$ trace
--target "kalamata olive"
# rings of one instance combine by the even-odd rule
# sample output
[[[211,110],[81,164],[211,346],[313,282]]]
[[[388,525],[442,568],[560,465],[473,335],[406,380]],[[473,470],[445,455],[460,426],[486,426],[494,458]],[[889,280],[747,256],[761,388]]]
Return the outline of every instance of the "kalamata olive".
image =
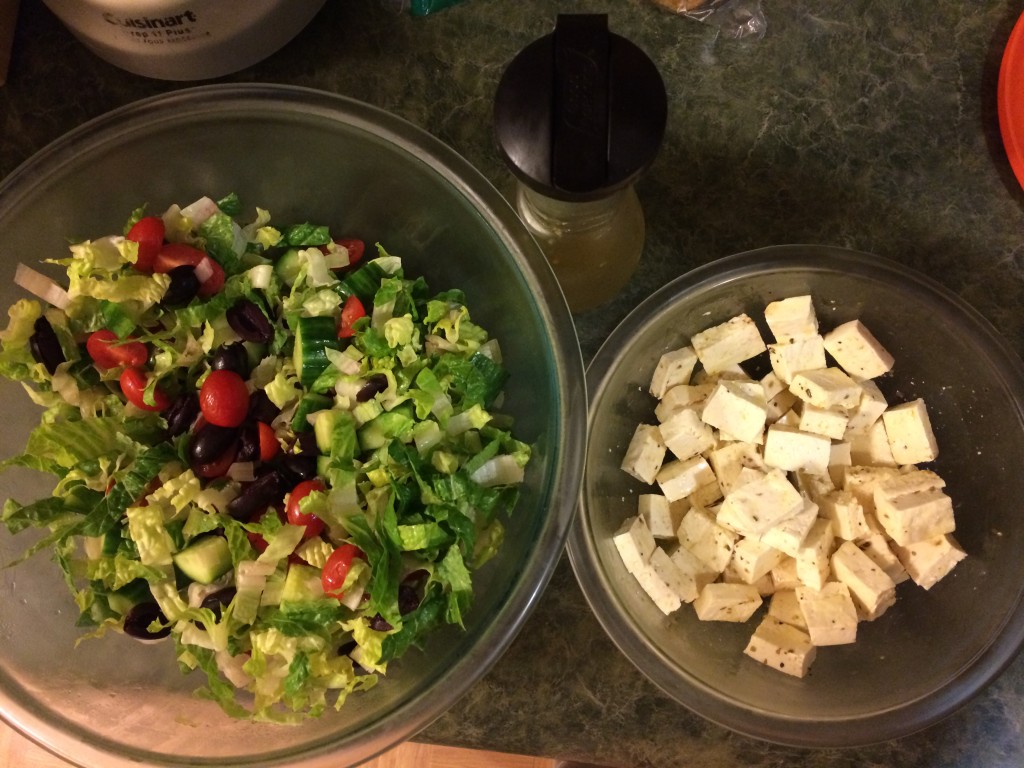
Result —
[[[279,415],[280,409],[270,399],[263,390],[257,389],[250,394],[248,418],[269,424]]]
[[[304,480],[311,480],[317,476],[317,456],[308,454],[290,454],[283,457],[280,462],[280,466],[282,470],[293,485]]]
[[[50,375],[54,374],[58,365],[66,360],[64,353],[58,338],[50,322],[45,317],[41,316],[34,322],[34,332],[29,339],[30,352],[36,361],[43,364]]]
[[[311,431],[307,431],[299,434],[296,440],[295,447],[298,454],[309,456],[317,456],[320,452],[319,447],[317,443],[315,433]]]
[[[170,634],[170,627],[168,621],[155,601],[143,601],[131,607],[125,616],[123,627],[126,634],[139,639],[153,640],[165,637]],[[150,631],[149,627],[155,621],[160,621],[164,626],[155,632]]]
[[[189,430],[200,413],[199,401],[197,395],[191,392],[179,394],[165,413],[168,436],[173,437],[183,434]]]
[[[246,299],[241,299],[226,311],[226,318],[231,328],[243,339],[251,342],[268,343],[274,338],[273,326],[260,307],[250,300]]]
[[[388,622],[378,613],[369,622],[370,628],[376,631],[385,632],[391,631],[393,629],[392,625]]]
[[[260,453],[260,440],[259,429],[255,421],[246,421],[239,428],[239,448],[235,461],[244,462],[256,461],[259,457]]]
[[[418,608],[422,598],[421,593],[429,574],[424,568],[409,573],[400,583],[398,591],[398,599],[399,611],[403,616]]]
[[[200,464],[210,463],[221,457],[238,437],[238,429],[234,427],[223,427],[211,424],[206,424],[192,435],[188,445],[190,462]]]
[[[170,283],[161,301],[163,305],[171,307],[179,307],[187,305],[197,294],[200,283],[193,266],[185,264],[173,268],[167,273],[170,279]]]
[[[273,470],[245,485],[239,494],[227,504],[227,511],[233,518],[244,521],[248,520],[269,506],[279,502],[283,498],[287,485],[286,481],[280,472]]]
[[[215,618],[219,621],[223,610],[232,600],[236,593],[236,587],[229,586],[207,595],[202,602],[200,607],[211,610],[214,614]]]
[[[386,375],[382,373],[374,373],[368,378],[363,386],[358,391],[355,399],[359,402],[363,402],[386,390],[388,386],[388,380]]]
[[[249,377],[250,367],[248,352],[243,344],[239,342],[220,345],[212,354],[210,364],[212,370],[228,370],[239,374],[244,379]]]

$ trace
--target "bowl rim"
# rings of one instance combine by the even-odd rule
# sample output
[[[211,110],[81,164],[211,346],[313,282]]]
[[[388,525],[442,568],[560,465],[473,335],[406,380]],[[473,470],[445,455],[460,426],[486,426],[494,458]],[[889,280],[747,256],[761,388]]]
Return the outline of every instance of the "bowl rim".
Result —
[[[85,153],[97,151],[116,142],[126,129],[154,130],[165,124],[179,124],[186,119],[213,119],[256,107],[262,112],[317,118],[337,122],[384,139],[432,170],[470,202],[507,249],[536,298],[536,311],[545,324],[550,341],[561,439],[548,481],[541,494],[548,502],[537,543],[508,592],[508,598],[470,651],[445,672],[458,671],[442,689],[418,692],[353,736],[317,738],[298,753],[274,753],[255,762],[249,758],[237,765],[314,767],[361,763],[419,732],[450,709],[504,654],[536,606],[559,561],[576,508],[575,501],[582,478],[587,433],[585,371],[580,345],[566,301],[541,249],[500,192],[461,154],[432,134],[400,116],[356,99],[309,87],[264,83],[221,83],[187,87],[132,101],[88,120],[43,146],[0,181],[0,216]],[[0,688],[0,718],[46,750],[74,764],[122,767],[145,765],[180,766],[184,763],[161,760],[155,753],[112,754],[103,738],[90,743],[71,737],[35,707],[15,701]],[[233,761],[218,759],[216,765],[236,765]]]
[[[876,713],[828,719],[788,716],[735,704],[711,687],[680,669],[681,678],[668,680],[654,673],[663,667],[676,667],[628,621],[620,620],[627,613],[617,598],[610,578],[598,565],[600,561],[587,508],[588,466],[581,486],[578,511],[566,543],[572,569],[588,604],[611,641],[658,689],[703,718],[745,736],[785,746],[819,748],[862,747],[908,736],[943,720],[980,693],[1015,659],[1024,643],[1024,583],[1020,587],[1002,629],[956,678],[956,695],[951,695],[952,680],[929,695]],[[746,277],[751,269],[771,266],[772,271],[854,272],[865,277],[898,280],[905,288],[957,311],[986,354],[999,362],[998,371],[1006,390],[1024,392],[1024,362],[993,325],[968,303],[934,279],[896,261],[870,253],[836,246],[797,243],[767,246],[722,257],[676,277],[635,307],[610,334],[587,366],[590,427],[603,399],[612,395],[605,388],[632,338],[668,310],[682,297]],[[1022,405],[1017,403],[1017,418],[1024,423]]]

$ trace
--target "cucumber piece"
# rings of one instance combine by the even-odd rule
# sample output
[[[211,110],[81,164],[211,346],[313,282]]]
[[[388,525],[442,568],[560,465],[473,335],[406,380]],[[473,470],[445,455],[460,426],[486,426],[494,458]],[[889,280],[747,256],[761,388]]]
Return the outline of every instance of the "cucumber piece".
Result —
[[[230,570],[232,566],[230,551],[226,538],[218,535],[208,535],[195,540],[189,546],[174,554],[172,558],[175,565],[185,576],[198,583],[209,584]]]
[[[107,601],[111,610],[120,615],[124,615],[135,605],[143,601],[152,599],[148,584],[144,579],[135,579],[123,587],[107,594]]]
[[[328,410],[320,413],[313,426],[317,446],[322,454],[330,453],[331,447],[333,430],[337,420],[338,411]]]
[[[361,427],[358,431],[358,435],[360,446],[365,451],[375,450],[384,446],[394,438],[404,442],[410,438],[416,422],[411,413],[410,409],[400,407],[388,412],[383,412]]]
[[[314,393],[310,393],[303,396],[297,406],[291,424],[292,430],[297,433],[308,431],[311,427],[308,418],[311,414],[331,408],[333,404],[333,400],[327,396]]]
[[[387,273],[377,264],[371,261],[365,263],[349,273],[335,286],[335,290],[343,296],[356,295],[366,307],[368,312],[383,278],[387,277]]]
[[[295,248],[289,248],[279,257],[274,264],[274,271],[276,275],[281,282],[290,287],[294,284],[296,278],[297,278],[300,267],[299,249]]]
[[[297,318],[295,330],[295,341],[293,351],[293,361],[302,386],[308,389],[329,365],[329,360],[326,353],[327,349],[341,349],[341,341],[338,339],[336,321],[333,317],[323,316]]]

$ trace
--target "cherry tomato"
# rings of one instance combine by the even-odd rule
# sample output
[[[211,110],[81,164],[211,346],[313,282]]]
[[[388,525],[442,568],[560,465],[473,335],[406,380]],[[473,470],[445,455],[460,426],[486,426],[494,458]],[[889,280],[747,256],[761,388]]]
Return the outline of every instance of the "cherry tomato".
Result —
[[[146,346],[141,342],[129,340],[121,341],[114,332],[107,329],[102,329],[92,333],[87,339],[86,344],[87,352],[98,368],[108,369],[122,366],[141,367],[145,365],[149,356],[149,352]]]
[[[210,372],[200,388],[199,397],[201,413],[208,423],[223,427],[236,427],[242,424],[248,413],[250,396],[245,381],[238,373],[225,369],[219,369]]]
[[[198,293],[202,298],[207,298],[219,292],[223,286],[226,278],[223,268],[203,251],[183,243],[166,243],[153,260],[153,271],[159,273],[167,273],[176,267],[185,266],[191,266],[197,270],[197,277],[200,272],[209,273],[200,277],[200,285]]]
[[[353,265],[360,261],[364,253],[365,245],[363,241],[358,239],[348,239],[344,238],[335,240],[337,244],[345,247],[348,252],[349,266]]]
[[[323,521],[314,515],[302,512],[300,508],[300,501],[314,491],[324,491],[325,487],[321,481],[316,479],[302,481],[295,486],[289,495],[286,507],[286,515],[288,523],[299,526],[305,526],[304,540],[318,536],[323,529],[324,525]]]
[[[273,429],[270,425],[264,422],[257,422],[259,442],[259,452],[260,460],[266,462],[274,458],[280,450],[280,446]]]
[[[350,570],[353,560],[357,557],[363,557],[362,551],[353,544],[345,543],[336,548],[328,558],[322,570],[321,581],[325,595],[341,600],[344,595],[341,589]]]
[[[355,333],[353,326],[355,322],[361,318],[366,316],[366,312],[362,303],[356,295],[350,295],[346,299],[341,312],[338,333],[339,338],[351,338]]]
[[[136,270],[146,273],[152,272],[155,259],[162,247],[165,234],[165,226],[163,221],[160,217],[152,216],[144,216],[132,226],[126,236],[127,239],[138,243],[138,253],[135,265]]]
[[[170,398],[158,385],[153,391],[153,402],[149,403],[144,399],[145,391],[148,381],[148,374],[139,367],[126,367],[120,375],[119,381],[122,392],[130,403],[143,410],[156,412],[165,410],[170,404]]]

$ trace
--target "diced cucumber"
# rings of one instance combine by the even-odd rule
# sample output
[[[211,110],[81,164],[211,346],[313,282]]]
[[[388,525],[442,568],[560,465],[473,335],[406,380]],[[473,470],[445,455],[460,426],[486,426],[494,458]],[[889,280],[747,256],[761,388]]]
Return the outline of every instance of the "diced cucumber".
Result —
[[[295,433],[308,431],[311,427],[308,418],[311,414],[331,408],[333,402],[331,398],[327,396],[314,393],[310,393],[303,396],[296,407],[291,426]]]
[[[107,601],[111,610],[120,615],[124,615],[136,604],[148,599],[152,599],[148,584],[144,579],[135,579],[123,587],[107,595]]]
[[[365,263],[349,273],[335,286],[335,290],[344,296],[356,295],[368,310],[380,286],[382,278],[387,277],[387,273],[378,264],[371,261]]]
[[[203,584],[209,584],[230,570],[232,566],[230,551],[226,538],[218,535],[208,535],[197,539],[187,547],[176,553],[173,557],[174,564],[184,575],[196,582]]]
[[[309,388],[329,365],[326,349],[340,349],[342,343],[338,340],[336,319],[330,316],[298,317],[295,329],[295,342],[293,352],[293,361],[303,387]]]
[[[301,263],[299,255],[299,249],[295,248],[290,248],[283,253],[277,260],[274,265],[274,271],[278,278],[287,286],[292,286],[297,278]]]
[[[338,412],[331,410],[325,410],[320,413],[314,424],[314,432],[317,446],[321,453],[325,454],[330,452],[331,448],[333,429],[337,419]]]
[[[408,408],[400,407],[388,412],[383,412],[361,427],[358,431],[360,447],[364,450],[375,450],[384,446],[392,439],[404,441],[411,439],[412,430],[416,422]]]

